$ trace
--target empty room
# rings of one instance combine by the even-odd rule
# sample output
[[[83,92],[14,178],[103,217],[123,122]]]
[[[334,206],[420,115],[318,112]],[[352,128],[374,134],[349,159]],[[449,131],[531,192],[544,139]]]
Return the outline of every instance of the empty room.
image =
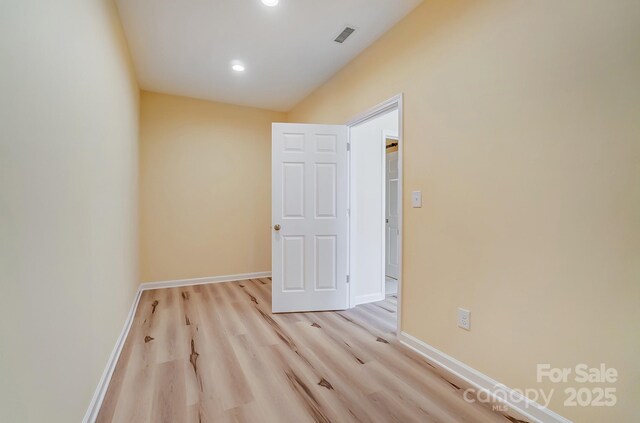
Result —
[[[0,0],[0,423],[374,422],[585,423],[640,422],[640,0],[79,0]]]

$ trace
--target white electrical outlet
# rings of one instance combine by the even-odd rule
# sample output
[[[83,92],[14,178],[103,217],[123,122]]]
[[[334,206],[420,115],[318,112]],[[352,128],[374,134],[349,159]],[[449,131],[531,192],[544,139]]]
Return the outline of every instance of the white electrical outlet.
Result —
[[[459,327],[466,330],[470,330],[470,311],[462,308],[458,308],[457,313],[457,323],[458,327]]]

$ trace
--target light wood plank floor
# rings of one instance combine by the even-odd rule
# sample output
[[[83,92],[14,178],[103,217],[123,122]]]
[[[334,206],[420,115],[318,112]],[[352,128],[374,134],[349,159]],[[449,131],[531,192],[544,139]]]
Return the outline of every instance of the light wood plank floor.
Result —
[[[98,417],[97,422],[293,422],[518,422],[517,416],[494,413],[489,406],[468,403],[463,400],[464,383],[440,371],[395,340],[396,298],[392,296],[381,302],[360,306],[348,311],[311,313],[271,314],[271,280],[267,278],[244,281],[145,291],[142,295],[134,320]]]

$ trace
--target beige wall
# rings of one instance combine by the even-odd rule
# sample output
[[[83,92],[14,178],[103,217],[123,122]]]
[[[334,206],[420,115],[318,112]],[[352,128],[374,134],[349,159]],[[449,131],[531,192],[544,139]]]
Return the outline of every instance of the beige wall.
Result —
[[[428,1],[424,4],[289,113],[291,122],[340,123],[399,92],[404,92],[404,123],[405,135],[404,192],[423,190],[423,209],[411,209],[409,195],[404,198],[404,276],[402,319],[403,330],[513,388],[557,388],[550,408],[580,422],[638,421],[640,330],[640,4],[636,1]],[[536,383],[536,362],[569,367],[581,362],[595,366],[602,362],[619,369],[618,404],[615,408],[565,408],[563,387]],[[456,329],[456,309],[459,305],[472,310],[472,331]]]
[[[271,183],[271,122],[285,121],[285,114],[263,110],[229,105],[167,95],[143,92],[141,99],[140,182],[140,236],[141,278],[143,282],[181,279],[264,271],[271,271],[270,226]]]
[[[137,286],[137,183],[138,91],[114,4],[105,0],[11,0],[0,2],[0,384],[0,422],[79,422],[86,410],[131,306]]]

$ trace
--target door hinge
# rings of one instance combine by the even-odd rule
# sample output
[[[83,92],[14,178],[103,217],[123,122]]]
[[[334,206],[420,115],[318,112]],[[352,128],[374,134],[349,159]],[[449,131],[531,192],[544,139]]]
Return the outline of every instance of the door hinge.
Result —
[[[346,278],[346,283],[349,284],[350,282],[350,275],[347,275]]]
[[[347,144],[347,151],[350,151],[351,149],[351,145],[349,141]]]

